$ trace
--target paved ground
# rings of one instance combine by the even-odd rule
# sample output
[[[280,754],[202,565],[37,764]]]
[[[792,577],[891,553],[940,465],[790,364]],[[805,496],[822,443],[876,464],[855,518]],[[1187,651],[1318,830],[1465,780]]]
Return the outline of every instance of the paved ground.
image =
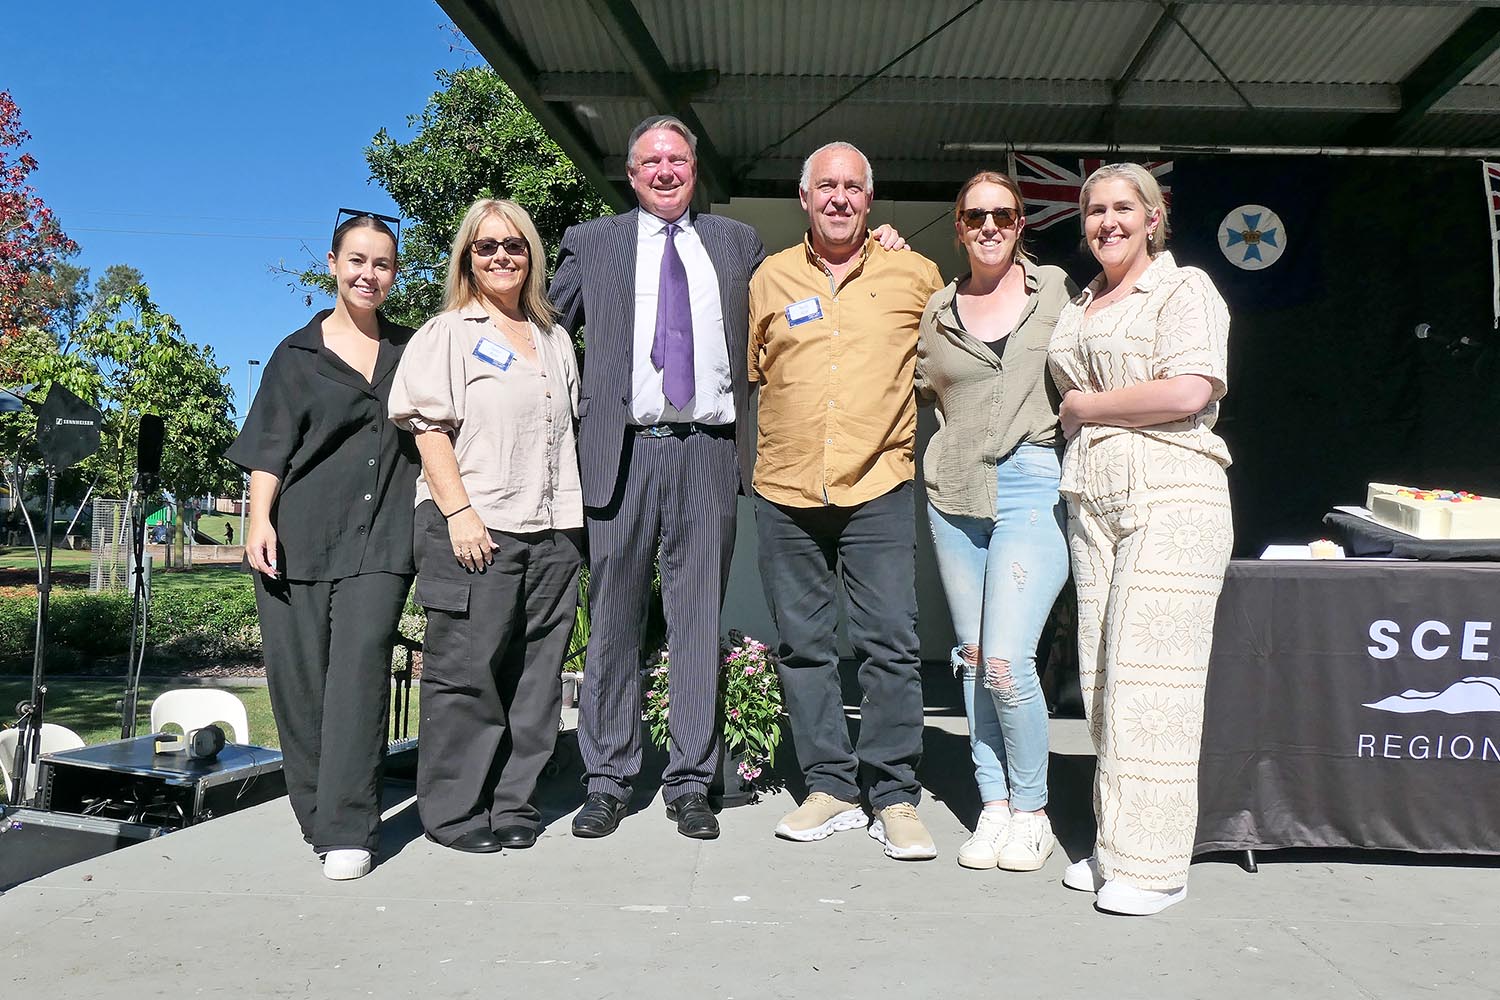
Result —
[[[581,798],[572,780],[550,782],[543,797],[551,824],[534,850],[481,857],[458,855],[421,839],[409,786],[391,785],[384,862],[363,881],[330,884],[299,837],[283,799],[47,876],[0,896],[0,956],[10,976],[9,995],[70,998],[222,995],[249,997],[852,997],[1327,998],[1500,997],[1500,866],[1455,866],[1347,854],[1266,858],[1253,876],[1228,859],[1200,862],[1193,870],[1190,900],[1156,918],[1114,918],[1093,911],[1090,896],[1061,888],[1062,850],[1036,875],[968,872],[953,861],[977,805],[963,749],[962,722],[950,709],[930,710],[923,811],[943,854],[935,863],[892,863],[864,833],[845,833],[815,846],[778,842],[769,832],[793,798],[788,792],[722,814],[723,839],[707,844],[679,838],[654,795],[606,841],[584,842],[568,837],[566,815]],[[1086,853],[1092,837],[1087,801],[1091,768],[1080,723],[1054,723],[1053,813],[1069,855]]]

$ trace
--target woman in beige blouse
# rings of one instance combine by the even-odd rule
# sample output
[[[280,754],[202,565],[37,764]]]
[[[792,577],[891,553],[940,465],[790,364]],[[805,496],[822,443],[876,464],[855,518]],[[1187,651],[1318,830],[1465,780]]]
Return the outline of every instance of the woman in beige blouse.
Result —
[[[1046,370],[1046,349],[1059,313],[1075,290],[1061,268],[1039,265],[1023,253],[1024,205],[1018,185],[1006,175],[983,171],[962,185],[954,207],[954,228],[971,270],[931,296],[921,321],[917,365],[918,399],[935,405],[939,426],[923,453],[922,466],[935,553],[957,640],[951,659],[963,682],[972,756],[983,807],[973,834],[958,850],[958,864],[971,869],[1039,870],[1057,843],[1047,817],[1048,714],[1036,669],[1036,650],[1043,627],[1069,572],[1059,485],[1058,397]]]
[[[1165,247],[1168,214],[1159,186],[1148,170],[1134,164],[1113,164],[1097,169],[1084,184],[1080,200],[1085,239],[1103,271],[1062,313],[1048,350],[1051,370],[1062,395],[1059,417],[1067,442],[1060,487],[1068,505],[1070,554],[1078,596],[1080,669],[1084,700],[1098,760],[1095,799],[1098,833],[1094,855],[1068,867],[1063,883],[1071,888],[1096,892],[1101,911],[1138,915],[1155,913],[1184,899],[1198,813],[1197,780],[1205,686],[1215,609],[1232,544],[1227,446],[1212,432],[1226,387],[1228,311],[1205,272],[1177,266]]]
[[[533,845],[541,817],[529,800],[554,747],[560,710],[560,666],[574,616],[583,514],[575,442],[578,378],[573,349],[545,297],[545,250],[526,210],[508,200],[482,199],[470,207],[453,242],[443,311],[416,332],[398,370],[390,404],[390,418],[413,431],[422,460],[414,534],[417,576],[414,596],[427,615],[421,688],[422,742],[417,784],[418,811],[429,839],[459,850],[480,853]]]

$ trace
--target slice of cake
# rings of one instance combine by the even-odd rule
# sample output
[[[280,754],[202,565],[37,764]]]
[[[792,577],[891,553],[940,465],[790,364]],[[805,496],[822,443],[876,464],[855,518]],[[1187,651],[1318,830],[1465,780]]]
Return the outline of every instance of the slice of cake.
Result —
[[[1466,491],[1415,488],[1390,484],[1369,483],[1367,495],[1367,506],[1375,521],[1424,539],[1500,539],[1500,500],[1475,495]]]

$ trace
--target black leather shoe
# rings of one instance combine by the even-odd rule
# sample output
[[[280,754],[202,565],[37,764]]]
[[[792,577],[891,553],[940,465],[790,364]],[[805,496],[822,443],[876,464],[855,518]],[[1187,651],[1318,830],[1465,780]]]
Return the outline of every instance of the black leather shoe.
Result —
[[[613,794],[601,792],[594,792],[588,794],[584,805],[572,821],[572,832],[575,837],[586,838],[601,838],[607,836],[615,831],[627,810],[627,803]]]
[[[689,838],[705,840],[716,839],[720,834],[720,828],[711,808],[707,796],[701,793],[691,793],[681,797],[666,805],[667,818],[676,820],[679,833]]]
[[[537,833],[534,828],[522,825],[504,826],[494,832],[494,836],[505,849],[523,849],[532,847],[536,843]]]
[[[470,853],[493,853],[501,851],[504,845],[496,835],[487,829],[478,829],[465,834],[450,843],[442,845],[461,852]],[[440,844],[431,834],[427,834],[427,839]]]

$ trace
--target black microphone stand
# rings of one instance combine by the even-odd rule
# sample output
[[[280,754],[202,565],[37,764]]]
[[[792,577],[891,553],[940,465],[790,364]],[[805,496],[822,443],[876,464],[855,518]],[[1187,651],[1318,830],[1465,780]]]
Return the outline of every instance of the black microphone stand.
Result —
[[[36,801],[26,802],[26,776],[39,757],[47,689],[45,679],[47,636],[54,542],[53,533],[55,490],[58,470],[55,464],[50,463],[45,466],[47,479],[45,506],[45,552],[38,583],[38,599],[31,697],[17,706],[19,732],[13,771],[13,789],[18,803],[35,805]],[[33,799],[40,796],[40,783]]]
[[[148,613],[144,547],[149,499],[154,491],[155,477],[138,471],[136,481],[137,489],[132,490],[136,512],[131,521],[131,543],[133,555],[133,586],[130,640],[126,674],[126,684],[122,705],[121,740],[135,737],[137,722],[137,710],[141,673],[144,661],[146,618]]]

